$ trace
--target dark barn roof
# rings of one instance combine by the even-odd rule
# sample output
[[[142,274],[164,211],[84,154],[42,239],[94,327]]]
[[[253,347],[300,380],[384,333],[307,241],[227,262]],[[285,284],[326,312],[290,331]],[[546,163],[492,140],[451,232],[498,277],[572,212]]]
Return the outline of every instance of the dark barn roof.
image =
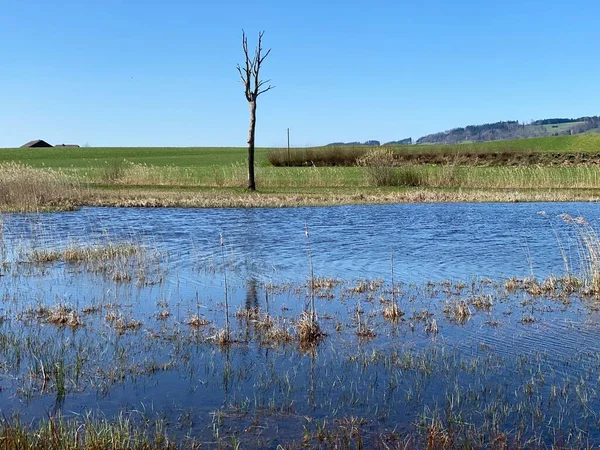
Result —
[[[53,147],[52,145],[43,140],[33,140],[21,146],[21,148],[27,148],[46,147]]]

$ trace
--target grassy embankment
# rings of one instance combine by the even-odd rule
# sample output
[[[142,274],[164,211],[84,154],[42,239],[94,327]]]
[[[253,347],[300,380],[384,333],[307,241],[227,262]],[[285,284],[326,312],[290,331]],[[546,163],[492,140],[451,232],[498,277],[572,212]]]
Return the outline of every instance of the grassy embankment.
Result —
[[[246,193],[246,148],[96,148],[0,149],[0,203],[2,209],[25,210],[90,205],[155,206],[280,206],[373,203],[459,201],[600,200],[600,136],[592,134],[447,146],[437,145],[394,147],[391,162],[372,162],[358,166],[355,159],[365,156],[369,148],[336,148],[292,149],[289,159],[287,150],[257,149],[256,157],[258,193]]]

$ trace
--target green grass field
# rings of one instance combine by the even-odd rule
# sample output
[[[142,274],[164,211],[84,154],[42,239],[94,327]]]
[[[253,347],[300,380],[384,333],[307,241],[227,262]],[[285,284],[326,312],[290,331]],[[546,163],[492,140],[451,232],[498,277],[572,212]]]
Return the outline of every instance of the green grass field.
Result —
[[[133,147],[79,148],[60,148],[30,148],[0,149],[0,162],[17,162],[34,167],[47,167],[61,169],[73,168],[78,169],[100,168],[124,160],[135,163],[157,166],[195,167],[222,166],[247,162],[247,148],[216,148],[204,147],[200,148],[176,147],[147,147],[137,148]],[[259,148],[256,152],[256,164],[260,166],[268,164],[267,158],[268,150]]]
[[[550,124],[545,125],[541,125],[547,132],[552,133],[558,133],[566,131],[570,129],[575,126],[585,124],[585,122],[574,122],[570,123]]]
[[[61,169],[99,169],[123,160],[133,163],[162,167],[167,166],[187,168],[194,168],[218,166],[222,167],[237,164],[246,164],[247,148],[181,147],[154,147],[132,148],[107,147],[109,148],[68,148],[0,149],[0,162],[17,162],[34,167],[47,167]],[[395,152],[417,154],[440,154],[444,155],[478,153],[518,152],[545,153],[600,153],[600,135],[591,133],[581,135],[549,137],[451,145],[436,145],[400,146],[394,147]],[[268,156],[269,148],[256,148],[256,165],[260,167],[269,167]]]

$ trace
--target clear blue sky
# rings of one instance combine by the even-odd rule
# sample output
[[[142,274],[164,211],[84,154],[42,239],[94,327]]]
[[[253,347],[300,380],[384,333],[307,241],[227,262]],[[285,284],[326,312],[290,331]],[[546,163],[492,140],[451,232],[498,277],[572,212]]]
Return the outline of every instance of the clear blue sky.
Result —
[[[271,79],[276,88],[258,99],[257,146],[285,146],[286,127],[290,127],[293,146],[319,145],[334,141],[394,140],[410,136],[416,137],[458,126],[510,119],[524,121],[537,118],[600,115],[600,1],[584,0],[572,3],[552,0],[459,1],[435,0],[403,1],[280,1],[126,0],[1,0],[0,25],[0,147],[18,146],[31,139],[102,146],[246,146],[248,108],[235,66],[243,61],[240,30],[245,29],[252,47],[260,30],[265,30],[264,46],[273,50],[262,69],[262,77]]]

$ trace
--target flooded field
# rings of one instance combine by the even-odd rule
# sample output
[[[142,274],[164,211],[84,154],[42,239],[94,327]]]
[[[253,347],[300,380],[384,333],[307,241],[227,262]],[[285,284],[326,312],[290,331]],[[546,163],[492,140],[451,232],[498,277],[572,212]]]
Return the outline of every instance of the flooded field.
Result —
[[[600,331],[600,246],[595,232],[600,204],[455,204],[451,205],[399,205],[280,210],[84,209],[70,213],[3,215],[0,242],[0,405],[4,429],[18,426],[32,429],[50,421],[83,431],[75,439],[108,429],[134,446],[147,441],[159,449],[172,444],[190,448],[243,448],[352,447],[379,448],[544,447],[577,448],[600,445],[600,353],[597,336]]]

